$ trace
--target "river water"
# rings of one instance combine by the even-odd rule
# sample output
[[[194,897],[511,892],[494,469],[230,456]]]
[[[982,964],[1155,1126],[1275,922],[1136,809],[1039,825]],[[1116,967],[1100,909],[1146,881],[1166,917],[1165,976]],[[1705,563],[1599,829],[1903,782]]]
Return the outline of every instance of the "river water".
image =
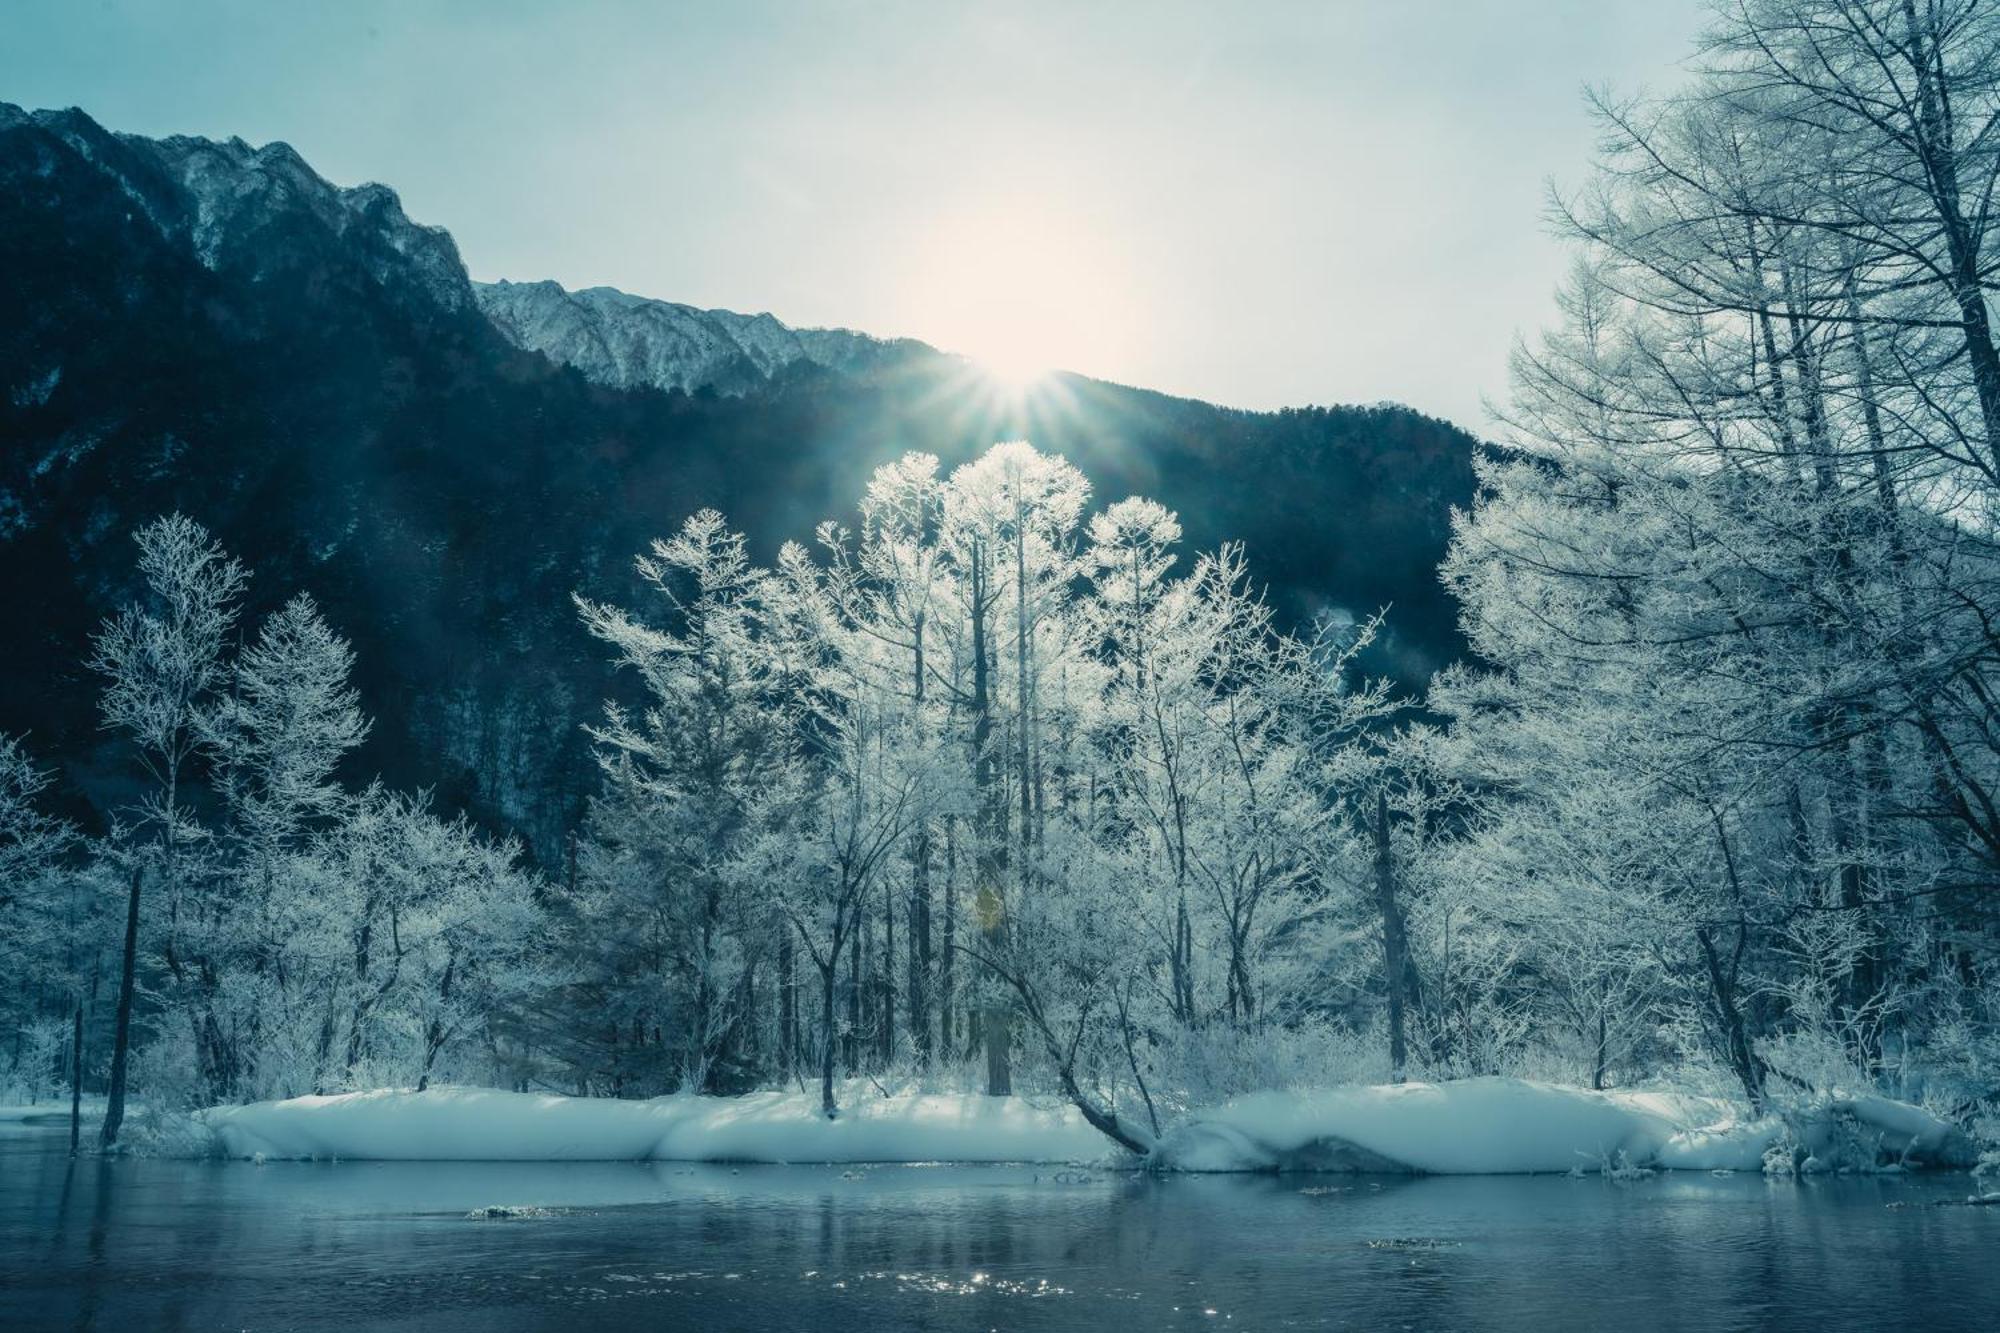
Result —
[[[0,1329],[624,1330],[1116,1329],[1633,1330],[2000,1329],[2000,1208],[1958,1206],[1973,1186],[1965,1175],[1771,1181],[1752,1175],[1666,1174],[1618,1184],[1597,1178],[1153,1177],[1032,1167],[748,1167],[669,1164],[305,1163],[68,1159],[62,1130],[0,1125]],[[468,1217],[487,1208],[539,1208],[530,1216]]]

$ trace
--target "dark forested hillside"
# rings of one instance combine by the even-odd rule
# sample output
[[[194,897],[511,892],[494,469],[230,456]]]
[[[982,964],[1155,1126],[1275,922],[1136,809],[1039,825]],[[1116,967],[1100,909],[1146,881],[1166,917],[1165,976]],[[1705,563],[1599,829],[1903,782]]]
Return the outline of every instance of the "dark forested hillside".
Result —
[[[600,653],[578,626],[569,595],[623,596],[632,554],[699,506],[717,506],[748,531],[761,556],[849,507],[873,466],[911,448],[956,464],[996,439],[1023,436],[1079,465],[1106,500],[1141,491],[1181,512],[1192,547],[1239,539],[1285,619],[1394,604],[1373,668],[1415,683],[1461,650],[1435,569],[1447,541],[1450,507],[1471,497],[1471,436],[1398,406],[1244,413],[1068,376],[1022,402],[1005,400],[952,358],[923,359],[866,383],[800,364],[743,397],[605,389],[508,343],[479,311],[449,236],[408,222],[390,190],[332,188],[285,146],[114,136],[79,112],[29,114],[0,105],[0,600],[7,629],[0,661],[0,732],[28,733],[29,750],[60,769],[72,804],[115,805],[123,777],[99,738],[87,654],[92,629],[132,591],[132,528],[175,508],[202,522],[257,571],[246,624],[302,589],[356,645],[363,702],[376,720],[360,766],[522,833],[540,857],[553,856],[592,776],[577,724],[595,713],[607,685]]]

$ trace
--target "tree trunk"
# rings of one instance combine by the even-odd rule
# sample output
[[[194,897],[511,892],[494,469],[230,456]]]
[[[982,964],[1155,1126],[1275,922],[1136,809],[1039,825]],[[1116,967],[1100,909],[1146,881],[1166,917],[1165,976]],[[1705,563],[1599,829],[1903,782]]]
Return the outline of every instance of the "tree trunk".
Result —
[[[1410,958],[1404,916],[1396,895],[1395,874],[1386,792],[1379,790],[1376,804],[1374,876],[1378,910],[1381,920],[1387,990],[1392,1082],[1403,1083],[1407,1064],[1406,1027],[1406,1006],[1414,991],[1413,967]]]
[[[426,1025],[424,1043],[424,1054],[417,1091],[426,1091],[435,1060],[450,1033],[442,1018],[433,1016]],[[456,955],[448,957],[446,969],[440,980],[439,1001],[441,1009],[449,1004],[455,976]],[[643,1030],[635,1018],[634,1046],[643,1043]]]
[[[1607,1069],[1607,1018],[1604,1006],[1605,998],[1600,996],[1599,1007],[1596,1020],[1595,1051],[1591,1089],[1599,1091],[1603,1090]]]
[[[70,1155],[73,1159],[79,1153],[81,1112],[80,1108],[83,1071],[83,1006],[80,1000],[75,1007],[72,1040],[72,1090]]]
[[[929,832],[927,827],[916,841],[913,851],[913,868],[906,944],[907,966],[907,1020],[914,1039],[920,1065],[927,1069],[931,1066],[934,1052],[928,989],[932,947],[931,934],[929,864],[931,853]]]
[[[1871,467],[1879,509],[1885,521],[1891,523],[1899,507],[1895,477],[1890,467],[1889,452],[1874,380],[1873,362],[1869,347],[1863,310],[1851,271],[1846,279],[1845,292],[1853,348],[1856,396],[1861,406],[1870,453]],[[1892,526],[1890,530],[1892,560],[1899,566],[1904,562],[1897,530]]]
[[[1766,1108],[1763,1061],[1754,1051],[1736,995],[1733,971],[1726,973],[1720,961],[1708,926],[1698,926],[1696,933],[1711,984],[1711,992],[1724,1032],[1727,1057],[1745,1091],[1753,1112],[1762,1116]],[[1748,935],[1740,926],[1736,955],[1739,961]]]
[[[1920,20],[1913,0],[1904,0],[1906,58],[1916,72],[1916,150],[1929,181],[1929,191],[1950,265],[1950,289],[1961,316],[1961,334],[1973,379],[1993,468],[2000,474],[2000,351],[1996,351],[1986,300],[1980,238],[1964,210],[1958,145],[1954,142],[1947,88],[1939,85],[1944,62],[1930,11]]]
[[[1151,1132],[1156,1139],[1160,1132],[1160,1123],[1156,1107],[1140,1065],[1136,1050],[1136,1037],[1130,1018],[1130,1003],[1132,983],[1129,979],[1119,991],[1118,1009],[1122,1042],[1130,1071],[1147,1110]]]
[[[719,997],[716,990],[714,972],[716,964],[714,939],[720,916],[720,895],[717,887],[712,882],[704,889],[700,922],[692,1048],[689,1053],[693,1075],[693,1090],[699,1094],[712,1091],[708,1084],[714,1061]]]
[[[1061,1086],[1066,1096],[1091,1126],[1120,1146],[1139,1156],[1149,1155],[1155,1140],[1138,1126],[1127,1123],[1113,1111],[1098,1105],[1083,1093],[1070,1070],[1064,1067],[1060,1075]]]
[[[124,1117],[131,1025],[136,977],[136,956],[139,927],[143,869],[135,864],[132,872],[114,1039],[114,1047],[107,1096],[107,1108],[100,1135],[100,1144],[107,1149],[114,1144]]]
[[[957,901],[956,864],[956,829],[954,824],[946,823],[946,858],[941,949],[939,956],[938,1000],[939,1030],[939,1049],[948,1060],[955,1058],[954,1038],[955,975]]]
[[[1146,1156],[1154,1146],[1154,1137],[1139,1126],[1127,1123],[1111,1108],[1100,1105],[1084,1092],[1074,1076],[1074,1042],[1067,1052],[1053,1030],[1037,998],[1020,976],[1006,974],[995,968],[995,975],[1011,987],[1020,996],[1029,1031],[1039,1037],[1057,1074],[1061,1091],[1091,1126],[1134,1154]]]
[[[1192,946],[1191,923],[1185,889],[1181,889],[1177,902],[1170,959],[1171,1006],[1174,1018],[1184,1026],[1192,1026],[1195,1017],[1192,975]]]
[[[799,1024],[798,1015],[798,991],[794,950],[789,927],[784,927],[779,944],[779,1040],[778,1065],[781,1076],[789,1078],[797,1068]]]
[[[980,815],[975,866],[975,909],[982,946],[989,955],[999,955],[1005,943],[1006,810],[992,744],[992,690],[986,606],[990,592],[982,575],[984,559],[974,557],[972,607],[974,768]],[[979,1019],[986,1067],[986,1091],[989,1096],[1011,1096],[1009,1008],[1003,996],[991,995]]]
[[[876,962],[877,994],[877,1058],[880,1067],[887,1067],[894,1057],[896,1025],[895,933],[894,929],[895,911],[894,896],[884,890],[881,918],[883,936],[880,954]]]
[[[843,1043],[847,1073],[852,1076],[858,1073],[859,1057],[859,1044],[862,1022],[861,1008],[863,987],[861,945],[865,929],[864,924],[856,930],[848,948],[849,957],[848,980],[846,993],[848,1017]]]
[[[828,1119],[836,1118],[838,1113],[833,1088],[835,1057],[835,975],[838,965],[840,941],[836,938],[833,951],[825,964],[820,966],[823,1000],[821,1074],[822,1115]]]
[[[1996,471],[2000,471],[2000,353],[1996,353],[1983,287],[1977,276],[1976,262],[1969,257],[1957,265],[1962,271],[1955,273],[1954,295],[1959,304],[1963,321],[1963,340],[1970,361],[1988,443]]]
[[[1029,665],[1029,625],[1027,577],[1025,559],[1025,510],[1017,489],[1016,500],[1015,546],[1016,616],[1016,779],[1018,787],[1018,839],[1020,854],[1017,872],[1024,890],[1030,869],[1027,851],[1030,846],[1034,818],[1032,764],[1032,692]]]

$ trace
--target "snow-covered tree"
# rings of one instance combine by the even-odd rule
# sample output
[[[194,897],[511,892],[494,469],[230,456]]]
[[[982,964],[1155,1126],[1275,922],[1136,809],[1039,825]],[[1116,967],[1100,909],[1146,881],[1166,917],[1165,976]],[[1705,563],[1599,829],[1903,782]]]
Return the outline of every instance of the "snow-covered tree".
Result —
[[[1513,453],[1481,463],[1481,499],[1461,522],[1444,572],[1486,672],[1452,673],[1433,687],[1431,706],[1450,720],[1446,760],[1474,798],[1468,848],[1438,864],[1442,892],[1500,963],[1489,984],[1581,1041],[1594,1075],[1662,1041],[1690,1043],[1731,1071],[1754,1103],[1825,1073],[1787,1066],[1807,1032],[1829,1033],[1852,1081],[1892,1078],[1891,1056],[1948,1013],[1994,939],[1987,883],[2000,839],[1992,813],[2000,762],[1993,735],[1996,443],[2000,436],[2000,369],[1979,274],[1990,268],[1991,207],[2000,161],[1989,127],[2000,102],[2000,22],[1986,5],[1890,0],[1748,0],[1719,10],[1698,75],[1675,97],[1598,103],[1607,149],[1589,188],[1558,202],[1558,217],[1581,251],[1556,330],[1517,354],[1507,421]]]
[[[107,1111],[100,1137],[106,1147],[114,1143],[123,1118],[136,981],[143,885],[148,872],[157,874],[166,899],[169,936],[162,949],[176,1004],[196,1030],[193,1040],[211,1080],[215,1077],[216,1034],[205,1002],[212,998],[213,976],[206,959],[189,956],[198,912],[188,908],[187,852],[201,836],[184,802],[183,778],[201,742],[201,717],[223,675],[222,652],[248,574],[199,523],[177,514],[154,521],[135,534],[145,595],[106,623],[96,639],[92,666],[107,679],[101,704],[105,728],[124,734],[153,788],[132,811],[136,836],[150,837],[149,853],[130,859],[127,917]]]
[[[585,623],[645,689],[645,704],[636,713],[614,703],[592,731],[606,778],[603,793],[592,805],[579,902],[585,979],[602,1032],[603,1075],[613,1083],[708,1088],[743,1059],[739,1048],[751,980],[773,938],[769,903],[759,884],[736,869],[745,841],[754,835],[753,810],[785,754],[784,719],[774,711],[770,661],[757,640],[758,584],[765,576],[748,562],[743,541],[715,511],[702,511],[637,562],[638,574],[659,597],[657,624],[604,605],[578,601]],[[740,1086],[746,1072],[734,1067],[722,1081]]]
[[[228,818],[221,837],[226,868],[219,870],[213,892],[227,899],[219,914],[216,966],[230,978],[228,1005],[214,1016],[220,1047],[210,1097],[231,1096],[237,1079],[250,1078],[267,1045],[262,1030],[266,1017],[289,1010],[301,978],[288,963],[288,940],[311,909],[296,901],[311,882],[298,865],[313,833],[344,817],[349,796],[335,780],[336,769],[368,731],[348,679],[354,657],[348,644],[325,623],[311,599],[301,593],[272,615],[229,667],[229,690],[200,716],[198,726]]]
[[[0,735],[0,976],[7,978],[0,999],[0,1086],[14,1086],[32,1097],[57,1085],[62,1073],[55,1065],[70,1043],[71,1017],[95,980],[91,965],[102,961],[89,947],[94,904],[79,892],[86,878],[70,862],[79,837],[70,822],[45,813],[40,804],[51,780],[14,736]]]

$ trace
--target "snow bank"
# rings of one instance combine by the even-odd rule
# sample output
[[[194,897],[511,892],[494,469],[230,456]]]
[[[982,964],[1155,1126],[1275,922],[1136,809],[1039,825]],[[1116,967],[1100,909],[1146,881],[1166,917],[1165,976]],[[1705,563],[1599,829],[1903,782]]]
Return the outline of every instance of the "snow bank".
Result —
[[[1775,1116],[1749,1121],[1726,1120],[1716,1124],[1679,1130],[1662,1144],[1654,1157],[1641,1164],[1676,1170],[1719,1170],[1757,1172],[1764,1169],[1766,1153],[1784,1138],[1787,1126]]]
[[[1915,1106],[1870,1093],[1856,1096],[1836,1096],[1827,1105],[1827,1111],[1836,1116],[1843,1116],[1877,1137],[1880,1151],[1906,1154],[1912,1161],[1939,1166],[1971,1167],[1979,1158],[1971,1138],[1957,1127]]]
[[[819,1115],[816,1095],[768,1092],[737,1098],[678,1096],[642,1101],[576,1098],[470,1089],[440,1089],[424,1092],[376,1091],[209,1109],[195,1114],[222,1155],[237,1157],[415,1160],[659,1160],[782,1163],[955,1161],[964,1162],[1076,1162],[1103,1159],[1110,1145],[1072,1110],[1039,1107],[1019,1098],[917,1095],[858,1100],[831,1122]]]
[[[1093,1162],[1112,1155],[1111,1145],[1069,1108],[973,1095],[854,1096],[836,1121],[819,1116],[815,1095],[773,1092],[734,1098],[679,1096],[639,1102],[465,1089],[424,1092],[377,1091],[205,1110],[192,1119],[211,1150],[232,1157],[550,1161],[629,1160],[783,1163],[912,1162]],[[1860,1129],[1880,1157],[1933,1165],[1969,1165],[1970,1145],[1961,1132],[1917,1107],[1872,1096],[1833,1099],[1792,1120],[1743,1120],[1728,1101],[1673,1092],[1600,1092],[1498,1077],[1445,1082],[1254,1094],[1192,1116],[1163,1137],[1147,1164],[1179,1171],[1370,1171],[1443,1174],[1517,1174],[1614,1167],[1756,1171],[1772,1147],[1802,1136],[1802,1150],[1815,1150],[1820,1135]]]
[[[1634,1164],[1651,1162],[1685,1125],[1644,1100],[1512,1079],[1480,1078],[1450,1082],[1339,1088],[1313,1093],[1263,1093],[1237,1099],[1170,1134],[1155,1153],[1165,1165],[1187,1170],[1332,1169],[1390,1169],[1441,1174],[1498,1174],[1559,1172],[1625,1157]]]
[[[1676,1092],[1597,1092],[1524,1080],[1490,1077],[1449,1082],[1341,1088],[1309,1093],[1267,1093],[1241,1098],[1201,1115],[1168,1135],[1154,1151],[1157,1165],[1193,1171],[1317,1170],[1397,1170],[1436,1174],[1523,1174],[1615,1167],[1749,1171],[1762,1170],[1767,1151],[1787,1139],[1788,1124],[1777,1116],[1745,1121],[1728,1101]],[[1928,1165],[1961,1166],[1971,1162],[1971,1145],[1961,1131],[1917,1107],[1873,1095],[1831,1099],[1793,1117],[1809,1148],[1845,1120],[1874,1133],[1882,1154]]]
[[[0,1105],[0,1123],[49,1123],[57,1121],[67,1122],[71,1114],[70,1100],[66,1097],[33,1103]],[[82,1100],[80,1114],[85,1121],[102,1118],[105,1110],[105,1100],[101,1097],[86,1096]]]

